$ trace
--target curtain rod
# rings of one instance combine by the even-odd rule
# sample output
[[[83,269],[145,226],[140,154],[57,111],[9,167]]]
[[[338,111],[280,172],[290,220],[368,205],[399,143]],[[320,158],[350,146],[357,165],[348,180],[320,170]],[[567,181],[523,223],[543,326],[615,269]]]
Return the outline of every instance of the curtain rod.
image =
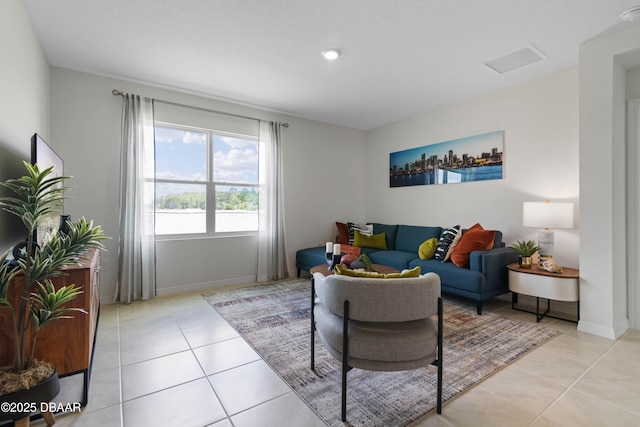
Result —
[[[240,118],[255,120],[261,121],[261,119],[253,117],[240,115],[221,111],[213,110],[208,109],[200,107],[196,107],[184,104],[156,99],[153,100],[167,104],[181,107],[190,108],[203,111],[224,115]],[[113,88],[112,95],[117,96],[124,96],[129,94]],[[281,123],[281,126],[287,128],[289,127],[289,123]]]

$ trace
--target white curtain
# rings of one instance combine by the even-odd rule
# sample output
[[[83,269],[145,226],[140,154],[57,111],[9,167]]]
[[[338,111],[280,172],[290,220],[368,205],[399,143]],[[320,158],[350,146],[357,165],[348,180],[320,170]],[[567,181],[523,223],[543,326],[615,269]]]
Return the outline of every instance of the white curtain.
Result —
[[[155,296],[155,221],[154,217],[155,181],[153,110],[153,100],[129,94],[123,94],[121,163],[119,237],[117,301],[129,303],[137,299],[147,300]]]
[[[289,262],[286,249],[285,238],[285,227],[283,189],[283,166],[282,157],[281,124],[276,122],[260,121],[260,147],[259,182],[260,186],[259,197],[259,220],[257,281],[263,281],[276,280],[287,277],[289,272]]]

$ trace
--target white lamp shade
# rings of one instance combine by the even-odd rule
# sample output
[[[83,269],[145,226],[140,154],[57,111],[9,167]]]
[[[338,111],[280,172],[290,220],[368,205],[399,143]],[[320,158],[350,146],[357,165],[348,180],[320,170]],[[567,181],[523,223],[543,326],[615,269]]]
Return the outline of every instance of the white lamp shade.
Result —
[[[574,210],[574,204],[570,202],[560,202],[552,203],[548,202],[523,202],[523,226],[545,228],[573,228]]]

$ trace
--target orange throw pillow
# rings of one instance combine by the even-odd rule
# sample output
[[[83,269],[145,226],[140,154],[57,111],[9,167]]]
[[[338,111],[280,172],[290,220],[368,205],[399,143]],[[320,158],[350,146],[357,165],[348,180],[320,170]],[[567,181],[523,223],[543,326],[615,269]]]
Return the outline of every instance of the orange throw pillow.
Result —
[[[343,245],[349,245],[349,235],[348,228],[346,223],[336,222],[335,223],[338,230],[338,238],[336,243]]]
[[[495,235],[495,230],[486,230],[478,223],[477,223],[465,232],[462,236],[458,244],[454,249],[451,255],[451,260],[457,267],[469,267],[469,261],[471,251],[484,250],[489,250],[493,248]]]

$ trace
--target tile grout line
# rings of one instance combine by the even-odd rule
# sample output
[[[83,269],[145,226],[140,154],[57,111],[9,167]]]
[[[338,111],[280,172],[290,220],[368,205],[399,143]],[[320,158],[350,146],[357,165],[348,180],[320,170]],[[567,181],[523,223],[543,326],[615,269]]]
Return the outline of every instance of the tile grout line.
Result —
[[[124,427],[124,411],[123,388],[122,361],[121,347],[120,324],[120,304],[117,304],[116,315],[117,336],[118,356],[119,387],[120,417],[120,423],[122,427]]]
[[[218,402],[222,408],[226,417],[222,419],[216,421],[214,424],[224,420],[225,419],[229,421],[233,425],[230,415],[227,409],[223,404],[221,400],[219,395],[215,389],[208,376],[204,367],[201,362],[198,358],[191,343],[187,338],[184,330],[189,328],[183,328],[176,316],[174,311],[170,307],[165,298],[162,298],[165,304],[171,315],[178,325],[180,331],[183,336],[189,347],[189,350],[195,359],[203,373],[203,377],[207,382]],[[194,348],[200,348],[204,346],[202,346]]]
[[[574,389],[574,386],[586,375],[594,368],[596,364],[600,362],[613,348],[615,343],[606,349],[602,355],[601,355],[593,362],[573,381],[568,385],[566,389],[543,410],[530,425],[532,425],[543,417],[546,412],[560,401],[564,397],[571,391],[583,393],[579,391]],[[597,396],[586,393],[588,395],[595,398],[608,404],[612,404],[613,403],[604,400]],[[619,406],[613,405],[617,407]]]
[[[233,416],[243,413],[275,400],[292,393],[298,398],[300,398],[291,387],[287,383],[288,391],[280,395],[276,396],[245,409],[237,413],[233,414]],[[254,361],[248,362],[239,366],[223,370],[207,376],[207,379],[212,376],[234,369],[241,366],[246,366],[253,363],[262,362],[266,364],[280,379],[282,379],[272,367],[256,352],[260,358]],[[227,341],[233,339],[239,339],[251,347],[255,353],[255,351],[239,333],[237,337],[229,338],[222,341]],[[234,424],[227,410],[223,404],[223,409],[228,416],[227,419],[233,426]],[[221,316],[221,322],[231,327],[226,319]],[[208,382],[219,400],[220,400],[216,391],[210,381]],[[207,304],[210,310],[217,312],[210,304]],[[201,346],[196,348],[203,347]]]

